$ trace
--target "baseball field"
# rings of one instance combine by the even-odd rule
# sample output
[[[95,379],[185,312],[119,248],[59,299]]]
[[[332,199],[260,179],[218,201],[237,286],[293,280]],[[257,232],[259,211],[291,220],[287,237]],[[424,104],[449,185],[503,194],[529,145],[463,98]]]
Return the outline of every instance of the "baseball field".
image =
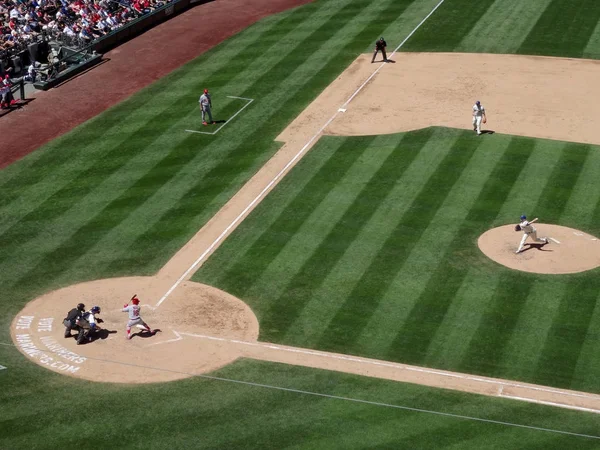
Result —
[[[600,3],[589,0],[320,0],[263,19],[124,101],[0,171],[0,449],[93,448],[312,449],[390,448],[497,449],[600,448],[600,131],[597,99],[600,65]],[[62,319],[78,302],[102,307],[103,333],[83,346],[63,337]],[[124,339],[127,315],[119,311],[134,293],[142,299],[142,316],[158,333],[136,331],[131,341]],[[523,214],[536,219],[537,234],[553,238],[548,244],[529,243],[522,253],[514,254],[523,233],[511,230]],[[197,98],[205,87],[211,91],[215,124],[202,126]],[[480,137],[472,131],[471,108],[477,99],[486,107],[488,120]],[[371,63],[374,42],[384,35],[390,61]]]

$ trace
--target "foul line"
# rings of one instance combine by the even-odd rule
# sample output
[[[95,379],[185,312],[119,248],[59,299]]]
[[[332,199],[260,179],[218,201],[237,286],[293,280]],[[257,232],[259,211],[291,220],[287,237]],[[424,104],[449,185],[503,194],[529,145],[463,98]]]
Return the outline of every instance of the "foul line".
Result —
[[[198,334],[181,332],[176,332],[172,330],[180,339],[182,335],[217,341],[250,346],[266,348],[274,350],[310,355],[327,358],[359,363],[367,365],[380,366],[447,377],[498,385],[502,387],[512,387],[582,398],[589,399],[597,399],[597,396],[583,393],[565,391],[542,386],[528,385],[506,381],[490,379],[481,377],[458,373],[425,368],[398,363],[374,360],[367,358],[356,357],[299,348],[281,346],[274,344],[239,340]],[[583,410],[600,414],[599,410],[591,408],[583,408]],[[506,397],[513,398],[503,394],[501,390],[499,395]],[[537,402],[534,398],[527,401]],[[556,403],[555,406],[563,406],[562,404]],[[520,400],[523,398],[517,397],[513,397]],[[569,405],[564,405],[564,407],[569,407]],[[176,340],[164,341],[171,342]],[[546,403],[552,405],[552,402]]]
[[[214,135],[218,133],[223,127],[229,123],[248,106],[254,101],[254,99],[232,96],[227,96],[227,98],[230,98],[244,100],[249,102],[245,105],[239,110],[230,118],[221,125],[218,129],[213,132],[205,132],[194,130],[185,129],[186,132],[201,134]]]
[[[161,298],[157,303],[156,307],[160,306],[166,299],[179,285],[212,251],[246,215],[260,201],[288,170],[306,151],[310,146],[324,130],[339,114],[341,109],[345,108],[367,84],[387,63],[382,62],[379,66],[369,77],[332,116],[309,140],[302,148],[277,174],[268,184],[250,203],[225,229],[183,274]],[[431,11],[392,52],[390,56],[393,56],[437,9],[443,4],[445,0],[441,0]]]
[[[411,407],[367,400],[308,391],[265,384],[220,377],[162,368],[147,366],[136,364],[90,357],[85,356],[88,359],[103,362],[118,364],[142,369],[155,370],[189,376],[203,378],[209,380],[226,382],[243,385],[299,394],[307,395],[337,400],[346,401],[380,407],[396,409],[435,415],[456,419],[460,419],[505,426],[564,435],[600,440],[600,436],[596,435],[591,435],[529,425],[520,424],[457,414],[425,409]],[[0,342],[1,345],[17,348],[14,344],[9,344]],[[53,350],[48,353],[58,353]]]

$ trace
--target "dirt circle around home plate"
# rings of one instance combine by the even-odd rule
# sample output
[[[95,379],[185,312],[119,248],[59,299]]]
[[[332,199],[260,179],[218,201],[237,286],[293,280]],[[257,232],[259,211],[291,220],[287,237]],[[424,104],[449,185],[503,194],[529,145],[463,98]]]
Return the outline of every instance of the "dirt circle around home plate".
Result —
[[[582,272],[594,269],[600,266],[600,240],[594,236],[579,230],[567,227],[549,224],[535,223],[538,237],[549,237],[549,244],[533,242],[531,238],[526,241],[522,250],[519,254],[515,253],[523,236],[523,232],[514,232],[515,224],[506,225],[491,229],[482,234],[478,240],[478,246],[485,255],[496,262],[512,269],[533,273],[552,274],[566,274]]]
[[[236,297],[213,287],[188,281],[181,284],[158,308],[152,309],[164,291],[165,281],[155,277],[128,277],[100,280],[78,284],[49,292],[28,303],[11,323],[11,336],[18,349],[33,361],[46,368],[62,374],[93,381],[124,383],[143,383],[171,381],[213,371],[234,361],[241,355],[229,342],[236,339],[248,342],[257,341],[259,328],[258,320],[248,306]],[[80,301],[89,309],[95,305],[101,306],[101,330],[92,341],[78,346],[74,337],[65,338],[64,319],[68,311],[76,306]],[[129,316],[121,310],[133,294],[137,294],[142,303],[141,315],[151,328],[161,330],[154,335],[134,326],[131,340],[126,340],[126,326]]]

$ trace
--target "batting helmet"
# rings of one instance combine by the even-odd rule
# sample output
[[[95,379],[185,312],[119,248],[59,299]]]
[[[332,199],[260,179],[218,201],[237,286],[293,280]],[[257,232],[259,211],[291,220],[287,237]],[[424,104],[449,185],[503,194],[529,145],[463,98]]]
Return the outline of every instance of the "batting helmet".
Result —
[[[77,309],[80,311],[84,311],[85,309],[85,305],[82,303],[80,303],[77,305]]]
[[[139,300],[135,295],[131,300],[131,301],[134,305],[138,305],[140,301]]]
[[[526,220],[526,215],[521,215],[520,218],[522,220]]]
[[[91,312],[94,314],[99,314],[101,312],[101,308],[99,306],[95,306],[91,308]]]

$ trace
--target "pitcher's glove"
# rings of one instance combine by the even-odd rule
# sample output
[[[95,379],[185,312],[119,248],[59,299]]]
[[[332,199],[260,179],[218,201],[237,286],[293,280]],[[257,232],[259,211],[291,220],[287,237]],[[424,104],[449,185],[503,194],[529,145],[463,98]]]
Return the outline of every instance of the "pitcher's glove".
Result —
[[[521,227],[520,224],[515,225],[515,228],[514,228],[516,232],[521,231]]]

